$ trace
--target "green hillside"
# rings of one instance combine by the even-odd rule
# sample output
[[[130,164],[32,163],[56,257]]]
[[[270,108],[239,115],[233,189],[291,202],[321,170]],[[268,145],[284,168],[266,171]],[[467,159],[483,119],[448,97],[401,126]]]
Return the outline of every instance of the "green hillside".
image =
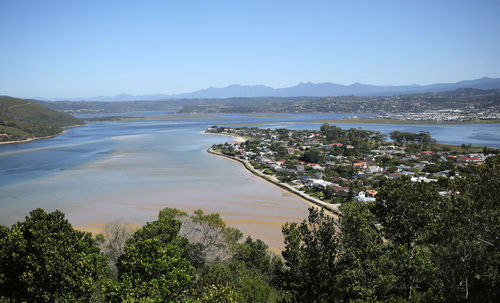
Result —
[[[4,96],[0,96],[0,142],[23,140],[42,137],[52,136],[61,133],[64,127],[83,124],[82,120],[75,118],[68,114],[57,112],[39,105],[27,100]]]

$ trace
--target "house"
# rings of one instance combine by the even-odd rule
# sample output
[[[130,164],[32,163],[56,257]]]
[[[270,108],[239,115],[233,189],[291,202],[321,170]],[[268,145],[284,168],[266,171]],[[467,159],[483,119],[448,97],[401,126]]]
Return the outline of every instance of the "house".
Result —
[[[356,197],[354,198],[356,201],[363,202],[375,202],[376,200],[376,198],[372,197],[367,197],[363,191],[360,191]]]
[[[333,185],[331,185],[330,188],[334,190],[336,194],[336,196],[341,197],[347,197],[349,194],[349,188],[347,187],[342,187],[335,184]]]
[[[382,167],[378,166],[371,166],[367,167],[367,168],[365,172],[368,174],[371,174],[380,173],[384,171],[384,169]]]
[[[412,177],[416,174],[414,172],[410,171],[401,171],[400,174],[403,175]]]
[[[307,183],[310,178],[310,176],[304,175],[300,175],[302,176],[298,176],[297,178],[300,182],[305,183]]]
[[[388,175],[387,178],[392,179],[397,179],[401,177],[403,175],[400,173],[392,173]]]
[[[395,167],[397,167],[397,171],[400,172],[406,170],[411,169],[411,167],[406,165],[401,164],[397,166]]]
[[[413,182],[420,182],[422,181],[426,183],[432,182],[436,182],[439,180],[435,179],[430,179],[426,177],[411,177],[410,181],[411,180]]]
[[[273,170],[278,172],[283,170],[283,168],[279,165],[275,164],[271,166],[271,170],[272,168]]]
[[[314,177],[317,179],[323,179],[325,175],[322,173],[318,172],[314,174]]]
[[[260,156],[258,157],[257,157],[256,161],[260,164],[270,164],[274,162],[268,158]]]
[[[316,163],[309,163],[308,166],[314,168],[312,169],[320,170],[324,170],[324,168],[318,164]]]
[[[458,158],[460,159],[459,160],[463,162],[477,162],[481,160],[477,157],[463,156],[462,156]]]
[[[309,179],[307,185],[316,188],[325,188],[331,185],[333,185],[333,183],[320,179]]]
[[[367,167],[367,164],[364,162],[357,162],[353,163],[354,168],[359,169],[363,169]]]
[[[450,171],[451,170],[443,170],[445,171],[441,171],[433,174],[434,176],[439,177],[447,177]]]

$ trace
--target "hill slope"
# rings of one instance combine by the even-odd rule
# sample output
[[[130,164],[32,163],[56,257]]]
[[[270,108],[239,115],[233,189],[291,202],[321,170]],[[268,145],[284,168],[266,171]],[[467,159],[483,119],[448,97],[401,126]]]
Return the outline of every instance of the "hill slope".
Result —
[[[30,101],[6,96],[0,96],[0,142],[4,142],[22,140],[56,135],[62,132],[63,127],[83,124],[82,120],[72,117],[71,115],[57,112],[34,103]]]

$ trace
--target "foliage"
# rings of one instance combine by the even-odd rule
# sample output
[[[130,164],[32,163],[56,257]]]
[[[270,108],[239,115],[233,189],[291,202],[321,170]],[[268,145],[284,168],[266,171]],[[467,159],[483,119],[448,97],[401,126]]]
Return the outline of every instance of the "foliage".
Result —
[[[389,182],[378,192],[375,206],[373,210],[379,221],[384,227],[384,236],[397,243],[406,245],[410,248],[425,241],[434,225],[436,209],[441,198],[438,193],[436,184],[421,182],[411,182],[408,177],[403,177]]]
[[[129,242],[125,248],[125,253],[120,258],[118,264],[121,298],[127,302],[140,302],[146,299],[155,302],[175,302],[183,298],[188,291],[192,280],[192,267],[188,260],[182,257],[182,248],[173,243],[165,243],[157,238],[152,238]]]
[[[8,141],[21,140],[33,137],[42,137],[55,135],[61,132],[63,127],[83,124],[82,120],[75,118],[68,114],[57,112],[34,103],[32,101],[2,96],[0,99],[0,135],[0,141]]]
[[[15,301],[44,302],[88,302],[97,298],[101,293],[100,288],[109,275],[109,269],[107,259],[99,250],[90,234],[74,230],[61,211],[56,211],[48,213],[41,209],[35,209],[26,217],[25,221],[16,223],[9,229],[3,227],[0,236],[0,294]]]
[[[398,275],[403,278],[401,287],[403,290],[401,294],[403,297],[410,298],[413,290],[425,291],[431,286],[429,277],[433,276],[433,266],[429,260],[430,256],[427,250],[417,245],[426,243],[436,226],[436,212],[441,198],[436,184],[420,182],[411,182],[409,178],[404,177],[389,182],[379,191],[373,211],[384,228],[384,236],[391,241],[394,265],[399,270]]]
[[[444,284],[446,296],[450,300],[468,300],[481,302],[496,301],[500,298],[500,237],[500,199],[497,192],[500,187],[500,156],[489,157],[485,164],[477,168],[476,173],[462,178],[458,178],[451,188],[451,193],[445,197],[440,205],[439,216],[440,225],[436,230],[437,235],[431,247],[434,253],[434,259],[439,269],[438,273]]]
[[[237,303],[237,297],[236,293],[231,286],[223,285],[220,284],[216,285],[211,285],[203,287],[201,291],[201,296],[198,298],[189,301],[187,302],[200,303]]]
[[[232,290],[233,297],[236,302],[270,302],[273,297],[273,292],[270,283],[263,274],[258,271],[247,268],[246,263],[233,259],[208,265],[200,274],[200,279],[197,287],[194,291],[194,297],[203,297],[205,290],[213,285],[223,285]]]
[[[374,215],[370,212],[369,208],[366,204],[359,202],[349,202],[342,205],[340,209],[342,214],[339,218],[339,226],[340,232],[339,241],[340,243],[338,260],[339,266],[342,270],[337,279],[338,286],[341,291],[343,300],[347,301],[357,299],[368,301],[383,298],[391,289],[387,285],[393,285],[397,279],[393,274],[385,272],[389,264],[385,248],[382,241],[381,233],[376,226],[377,221]]]
[[[426,147],[434,145],[436,142],[436,140],[430,136],[429,132],[424,132],[422,131],[418,133],[404,132],[396,131],[394,131],[390,133],[390,137],[396,144],[400,145],[404,143],[408,144],[408,143],[412,142],[413,143],[417,143],[422,147]]]
[[[329,302],[333,301],[337,293],[335,286],[336,275],[338,272],[337,265],[335,261],[338,249],[338,243],[335,230],[336,226],[335,220],[331,217],[325,214],[323,210],[319,211],[314,208],[310,208],[309,212],[308,220],[301,223],[286,223],[283,227],[283,232],[285,239],[285,249],[282,253],[286,266],[281,276],[283,289],[288,293],[291,302]]]

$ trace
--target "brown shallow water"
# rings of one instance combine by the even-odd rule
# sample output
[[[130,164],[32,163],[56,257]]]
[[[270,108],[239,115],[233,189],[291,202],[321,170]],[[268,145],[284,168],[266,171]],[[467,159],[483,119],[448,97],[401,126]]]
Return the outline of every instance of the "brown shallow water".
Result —
[[[247,171],[239,164],[213,156],[214,160],[230,167],[242,180],[241,184],[230,186],[230,184],[235,183],[234,175],[228,176],[228,180],[224,183],[224,177],[220,176],[222,183],[215,187],[207,187],[180,185],[174,191],[158,188],[123,195],[117,194],[92,201],[92,206],[83,208],[77,207],[68,212],[69,219],[84,230],[92,232],[101,232],[105,222],[117,219],[132,223],[141,225],[148,221],[155,219],[159,211],[165,207],[174,207],[190,213],[197,209],[201,209],[208,213],[219,213],[228,226],[236,227],[246,235],[263,240],[275,251],[283,248],[283,237],[281,233],[281,227],[285,222],[300,221],[306,218],[309,204],[305,201],[253,175]]]

